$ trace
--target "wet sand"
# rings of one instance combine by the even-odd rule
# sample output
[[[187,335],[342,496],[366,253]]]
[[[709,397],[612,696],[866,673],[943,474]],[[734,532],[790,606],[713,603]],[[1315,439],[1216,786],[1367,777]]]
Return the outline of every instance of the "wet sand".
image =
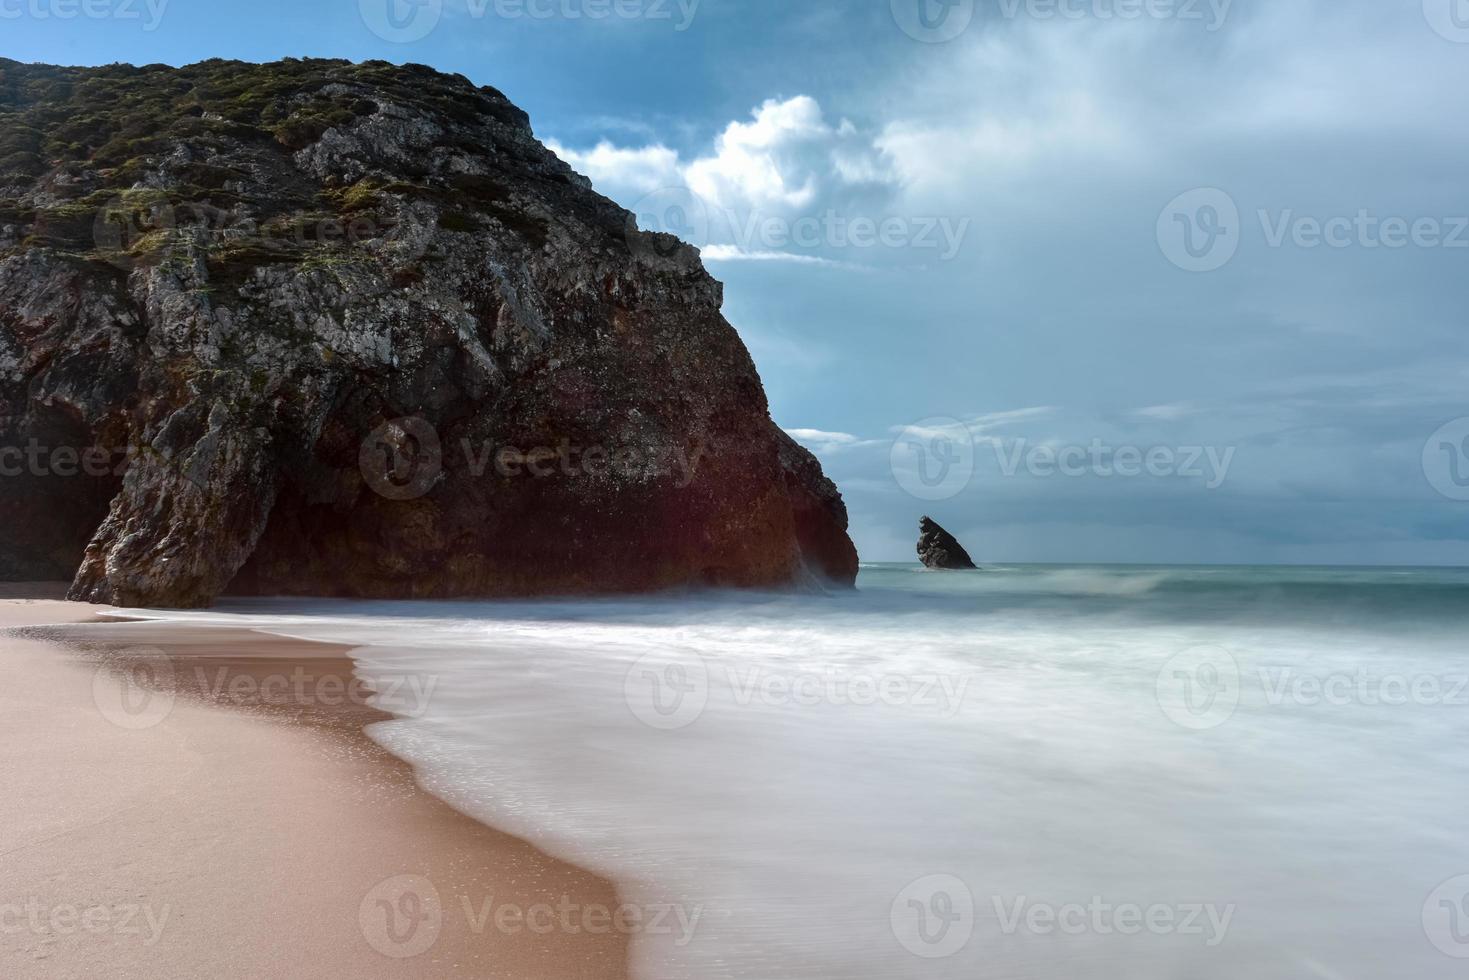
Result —
[[[420,789],[408,767],[363,735],[362,726],[386,716],[372,706],[343,649],[236,630],[176,629],[177,624],[103,624],[97,607],[55,601],[58,586],[7,586],[0,594],[0,891],[0,977],[336,977],[617,978],[626,976],[627,940],[602,914],[618,909],[614,885],[469,819]]]

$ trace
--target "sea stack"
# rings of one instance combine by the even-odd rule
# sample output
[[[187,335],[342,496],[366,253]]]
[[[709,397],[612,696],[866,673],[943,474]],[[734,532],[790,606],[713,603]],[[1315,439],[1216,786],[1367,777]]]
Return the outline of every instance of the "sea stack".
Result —
[[[631,592],[689,586],[852,586],[858,565],[841,496],[815,459],[774,425],[754,362],[721,311],[722,292],[693,247],[639,225],[536,139],[526,115],[497,90],[420,66],[314,60],[64,68],[0,61],[0,460],[31,460],[0,494],[0,580],[74,578],[70,598],[130,606],[199,607],[228,594],[425,598]]]
[[[921,534],[917,546],[917,552],[923,564],[931,569],[952,570],[974,569],[977,567],[968,554],[955,537],[929,517],[925,516],[920,521]]]

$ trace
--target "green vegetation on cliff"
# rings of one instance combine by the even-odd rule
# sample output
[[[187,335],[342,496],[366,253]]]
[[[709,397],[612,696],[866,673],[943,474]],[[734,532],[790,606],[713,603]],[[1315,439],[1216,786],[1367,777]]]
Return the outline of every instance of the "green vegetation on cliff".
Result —
[[[401,203],[417,199],[447,200],[468,195],[472,203],[491,204],[505,197],[505,188],[420,180],[427,172],[392,180],[370,177],[323,187],[299,181],[263,181],[278,165],[337,128],[347,128],[379,111],[381,98],[400,110],[468,124],[490,118],[515,127],[528,127],[528,119],[498,92],[422,67],[305,58],[262,65],[216,59],[177,69],[165,65],[74,68],[24,64],[0,58],[0,255],[35,246],[131,268],[158,260],[167,237],[179,229],[202,228],[209,243],[209,261],[223,283],[241,285],[255,265],[308,261],[312,251],[382,234],[397,222]],[[479,226],[465,215],[447,216],[445,229],[472,232]],[[162,160],[169,160],[167,181],[157,178]]]

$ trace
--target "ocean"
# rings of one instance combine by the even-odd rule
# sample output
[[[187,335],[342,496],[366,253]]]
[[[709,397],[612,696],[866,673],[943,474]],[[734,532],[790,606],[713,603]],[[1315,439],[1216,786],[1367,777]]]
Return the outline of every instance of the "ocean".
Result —
[[[723,593],[533,602],[381,602],[229,600],[207,613],[137,612],[138,617],[224,624],[352,645],[357,669],[397,718],[371,726],[369,735],[414,766],[422,786],[467,814],[619,882],[637,975],[646,978],[1068,978],[1146,980],[1388,980],[1463,977],[1469,965],[1469,569],[991,566],[976,572],[931,572],[909,564],[863,565],[856,592],[822,595]]]

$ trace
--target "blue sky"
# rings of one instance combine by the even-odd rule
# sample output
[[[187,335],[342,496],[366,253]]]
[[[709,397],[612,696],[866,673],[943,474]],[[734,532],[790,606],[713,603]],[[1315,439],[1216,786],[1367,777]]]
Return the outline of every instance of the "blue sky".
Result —
[[[845,493],[864,560],[909,560],[920,514],[932,513],[988,561],[1469,563],[1469,305],[1469,130],[1469,0],[682,0],[0,0],[1,54],[18,59],[79,64],[323,56],[420,62],[498,87],[530,113],[537,132],[608,194],[655,224],[684,230],[726,286],[726,314],[755,353],[777,420],[814,449]]]

